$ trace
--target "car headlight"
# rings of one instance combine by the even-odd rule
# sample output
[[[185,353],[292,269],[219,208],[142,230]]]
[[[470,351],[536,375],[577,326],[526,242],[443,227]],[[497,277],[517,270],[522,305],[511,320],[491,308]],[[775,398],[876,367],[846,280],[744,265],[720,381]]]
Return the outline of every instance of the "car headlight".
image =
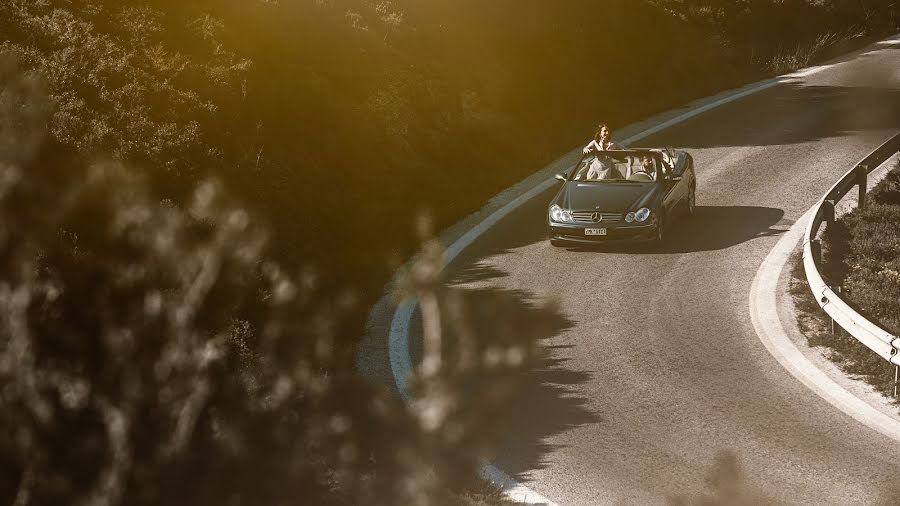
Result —
[[[638,222],[642,222],[646,221],[649,217],[651,213],[648,208],[641,208],[634,213],[634,217]]]
[[[555,222],[567,223],[572,221],[572,217],[570,211],[562,209],[560,206],[554,204],[550,207],[549,211],[550,219]]]
[[[635,212],[630,212],[626,214],[625,219],[626,222],[631,223],[635,220]]]

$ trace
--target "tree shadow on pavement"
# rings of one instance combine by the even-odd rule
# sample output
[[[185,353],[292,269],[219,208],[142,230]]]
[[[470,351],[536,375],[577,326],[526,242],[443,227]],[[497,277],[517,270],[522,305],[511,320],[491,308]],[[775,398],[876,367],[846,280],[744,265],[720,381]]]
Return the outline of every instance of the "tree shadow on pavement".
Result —
[[[574,345],[549,345],[544,348],[546,355],[528,374],[510,413],[510,424],[501,441],[502,454],[497,463],[507,474],[520,481],[527,480],[529,473],[550,466],[549,454],[560,446],[544,442],[549,437],[585,425],[602,423],[602,417],[588,406],[589,399],[574,394],[576,386],[587,382],[592,378],[589,371],[576,371],[569,369],[568,363],[571,359],[558,357]]]
[[[553,436],[584,425],[603,423],[602,414],[591,408],[591,400],[576,394],[584,384],[592,380],[592,371],[572,369],[570,357],[577,351],[567,342],[557,338],[574,326],[573,322],[550,305],[541,307],[534,302],[535,295],[529,292],[496,286],[515,284],[508,281],[510,274],[503,266],[492,264],[491,257],[518,254],[517,249],[546,241],[544,223],[547,202],[535,198],[499,222],[491,232],[476,242],[455,261],[448,289],[460,293],[468,306],[479,310],[470,313],[466,325],[478,331],[479,339],[491,340],[495,334],[510,334],[499,327],[515,324],[521,343],[539,343],[541,357],[520,375],[513,398],[504,412],[495,414],[502,429],[497,435],[499,454],[497,465],[516,480],[527,480],[529,474],[546,467],[557,446],[548,442]],[[672,224],[667,242],[662,247],[636,246],[573,248],[574,252],[593,254],[605,251],[617,251],[642,254],[679,253],[724,249],[756,238],[780,234],[787,225],[780,209],[746,206],[698,206],[695,216]],[[412,338],[413,357],[421,358],[421,341]],[[558,251],[547,244],[545,250],[551,261]],[[411,335],[420,335],[421,324],[417,319]]]
[[[590,381],[591,372],[570,370],[567,366],[568,359],[562,359],[555,355],[571,347],[552,344],[554,338],[572,327],[575,323],[559,312],[552,303],[538,305],[528,293],[516,290],[449,287],[448,291],[461,300],[465,311],[448,311],[446,319],[442,323],[446,357],[452,360],[458,356],[453,347],[463,339],[476,340],[478,353],[482,361],[504,360],[495,356],[497,350],[517,345],[530,350],[528,363],[514,373],[514,377],[500,377],[489,370],[480,371],[471,376],[471,395],[466,396],[464,410],[484,419],[484,423],[472,424],[489,433],[494,444],[490,451],[500,453],[503,457],[500,469],[515,478],[546,465],[546,456],[555,447],[542,443],[546,438],[574,427],[601,422],[600,417],[587,408],[588,399],[573,394],[573,386]],[[410,350],[414,363],[419,363],[423,355],[422,336],[422,320],[417,312],[410,329]],[[506,462],[513,462],[515,467],[503,467]]]
[[[800,83],[786,83],[720,106],[641,140],[630,147],[658,147],[668,145],[686,149],[697,149],[722,147],[769,146],[805,143],[852,135],[859,132],[894,130],[900,128],[900,91],[894,69],[878,67],[860,72],[874,75],[873,79],[884,82],[883,87],[804,85]],[[711,125],[729,125],[728,129]]]

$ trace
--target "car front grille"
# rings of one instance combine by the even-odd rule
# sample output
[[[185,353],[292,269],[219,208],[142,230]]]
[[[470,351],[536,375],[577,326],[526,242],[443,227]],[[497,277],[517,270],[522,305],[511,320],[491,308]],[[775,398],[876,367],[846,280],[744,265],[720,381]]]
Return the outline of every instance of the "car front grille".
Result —
[[[621,221],[622,217],[621,213],[602,212],[590,211],[583,212],[579,211],[572,212],[573,221],[577,223],[617,223]]]

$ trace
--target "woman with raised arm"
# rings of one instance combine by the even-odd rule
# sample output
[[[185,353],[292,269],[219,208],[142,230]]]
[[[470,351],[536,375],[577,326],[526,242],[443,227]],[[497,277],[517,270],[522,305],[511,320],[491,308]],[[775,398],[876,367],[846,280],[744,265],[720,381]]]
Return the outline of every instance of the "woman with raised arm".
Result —
[[[583,149],[584,154],[594,150],[598,151],[615,150],[622,149],[622,147],[610,140],[611,135],[611,131],[605,123],[600,123],[598,126],[593,140],[586,145]]]

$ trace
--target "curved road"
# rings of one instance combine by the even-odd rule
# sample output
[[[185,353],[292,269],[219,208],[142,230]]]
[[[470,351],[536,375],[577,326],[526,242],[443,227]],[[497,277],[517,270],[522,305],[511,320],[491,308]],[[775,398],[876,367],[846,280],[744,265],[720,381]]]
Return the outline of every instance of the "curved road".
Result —
[[[549,324],[541,342],[549,355],[533,373],[512,417],[515,421],[494,463],[515,479],[560,504],[663,504],[675,497],[698,498],[713,468],[720,489],[728,489],[737,479],[756,496],[751,503],[810,504],[889,504],[894,484],[900,485],[900,460],[896,442],[845,415],[797,381],[767,351],[756,334],[747,305],[752,283],[762,261],[783,234],[848,168],[900,128],[900,41],[872,46],[825,69],[726,104],[638,142],[642,146],[674,145],[692,152],[699,177],[697,216],[672,228],[663,248],[557,249],[545,241],[544,213],[556,186],[508,215],[448,266],[456,285],[476,293],[497,292],[514,300],[524,314],[543,310]],[[727,451],[740,463],[736,472],[727,464],[713,465]],[[535,310],[535,302],[555,300],[553,309]]]

